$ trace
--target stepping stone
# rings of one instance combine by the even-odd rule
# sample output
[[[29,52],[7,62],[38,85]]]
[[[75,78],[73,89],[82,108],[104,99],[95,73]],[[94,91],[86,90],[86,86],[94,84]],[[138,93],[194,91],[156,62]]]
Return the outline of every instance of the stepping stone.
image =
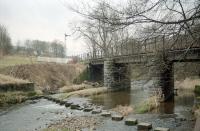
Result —
[[[116,121],[120,121],[123,120],[123,116],[121,115],[116,115],[116,114],[112,116],[112,120]]]
[[[148,123],[139,123],[137,127],[138,130],[148,130],[152,128],[152,124]]]
[[[82,107],[78,107],[77,110],[83,110],[83,108]]]
[[[51,101],[54,99],[50,97],[45,98]]]
[[[111,115],[111,113],[109,112],[103,112],[102,111],[101,116],[108,117],[112,116]]]
[[[81,107],[77,104],[71,104],[70,108],[73,109],[77,109]]]
[[[131,126],[136,125],[138,121],[136,120],[138,119],[131,118],[127,118],[125,121],[125,125]]]
[[[54,98],[53,97],[53,102],[56,102],[58,100]]]
[[[168,128],[158,127],[153,130],[155,131],[170,131],[170,129]]]
[[[68,107],[72,105],[72,103],[70,102],[65,102],[65,107]]]
[[[84,112],[89,112],[93,110],[93,108],[86,108],[85,107]]]
[[[92,114],[98,114],[102,112],[100,109],[96,109],[92,111]]]
[[[58,99],[55,100],[56,103],[60,103],[60,100]]]
[[[61,100],[59,104],[62,105],[66,104],[64,103],[66,102]]]

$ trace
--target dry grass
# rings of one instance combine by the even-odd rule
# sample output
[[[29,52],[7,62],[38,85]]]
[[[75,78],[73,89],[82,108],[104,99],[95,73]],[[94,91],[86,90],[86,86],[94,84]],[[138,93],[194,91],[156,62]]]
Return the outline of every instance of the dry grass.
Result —
[[[63,99],[65,99],[72,96],[76,96],[85,97],[89,96],[96,95],[108,92],[108,89],[105,87],[101,87],[97,88],[92,88],[81,90],[76,91],[68,93],[65,93],[61,94],[60,98]]]
[[[26,83],[30,83],[28,81],[20,79],[18,79],[5,75],[0,74],[0,83],[1,85],[6,84],[17,84]]]
[[[132,107],[130,106],[124,106],[118,105],[118,106],[112,109],[114,111],[121,114],[121,115],[126,116],[127,116],[134,111]]]
[[[155,96],[153,96],[145,100],[138,105],[137,104],[134,108],[134,112],[137,113],[141,113],[139,114],[143,113],[150,112],[156,109],[159,105],[158,100],[157,102],[157,97]]]
[[[36,93],[38,92],[33,91],[29,92],[17,91],[11,91],[13,92],[8,92],[0,93],[0,107],[5,106],[12,104],[20,103],[24,101],[23,100],[29,97],[35,96],[36,95],[40,95]]]
[[[38,88],[39,86],[41,90],[50,91],[54,91],[66,85],[68,85],[72,84],[73,80],[85,69],[85,66],[84,65],[76,64],[65,64],[47,63],[38,63],[40,64],[23,65],[19,65],[11,67],[3,68],[5,69],[0,70],[0,73],[12,76],[13,77],[31,81],[32,83],[33,81]]]
[[[175,83],[175,87],[179,89],[187,89],[194,90],[195,86],[196,85],[200,85],[200,79],[193,79],[187,78],[185,79],[180,81],[176,81]]]
[[[79,85],[77,85],[65,86],[59,89],[59,92],[62,93],[67,93],[71,92],[85,89],[93,87],[91,85],[81,84]]]

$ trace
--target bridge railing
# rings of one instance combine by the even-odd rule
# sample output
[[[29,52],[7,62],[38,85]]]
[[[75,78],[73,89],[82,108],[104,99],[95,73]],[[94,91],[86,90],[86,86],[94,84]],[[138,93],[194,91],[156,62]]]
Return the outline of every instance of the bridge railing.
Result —
[[[153,37],[139,41],[140,40],[135,40],[131,43],[125,43],[114,47],[108,48],[106,53],[101,50],[101,49],[83,54],[79,55],[78,57],[80,61],[84,61],[96,59],[108,58],[124,56],[131,56],[129,55],[136,56],[142,56],[146,54],[154,53],[159,52],[165,52],[172,51],[183,50],[191,48],[200,48],[200,43],[196,42],[194,42],[192,38],[190,36],[186,34],[181,34],[183,35],[173,36],[165,36],[165,35]]]

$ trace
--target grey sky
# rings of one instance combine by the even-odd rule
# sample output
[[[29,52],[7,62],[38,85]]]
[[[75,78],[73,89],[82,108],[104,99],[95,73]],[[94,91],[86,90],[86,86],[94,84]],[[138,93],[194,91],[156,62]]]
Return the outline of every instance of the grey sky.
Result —
[[[6,26],[14,44],[18,41],[16,40],[35,39],[50,41],[57,39],[63,41],[64,41],[64,34],[65,32],[69,34],[71,33],[70,28],[70,23],[74,23],[79,20],[79,15],[74,13],[65,7],[66,6],[70,4],[70,5],[74,3],[74,0],[19,0],[0,0],[0,24],[2,24]],[[68,37],[67,40],[67,44],[70,55],[71,54],[82,52],[84,52],[86,47],[83,41],[81,40],[76,40],[73,38]],[[62,5],[64,4],[65,6]]]

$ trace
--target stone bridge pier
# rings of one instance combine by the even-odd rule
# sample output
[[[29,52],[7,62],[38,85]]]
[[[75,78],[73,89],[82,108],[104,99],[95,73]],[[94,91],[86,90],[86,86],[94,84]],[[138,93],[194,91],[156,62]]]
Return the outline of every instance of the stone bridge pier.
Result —
[[[119,89],[126,89],[130,87],[130,72],[128,64],[119,64],[115,63],[113,59],[106,59],[104,62],[104,86],[108,87],[109,88],[118,90]]]
[[[149,68],[150,70],[150,76],[153,81],[153,87],[152,91],[154,94],[152,95],[157,95],[159,96],[161,101],[164,101],[173,100],[174,96],[174,73],[173,62],[166,61],[164,62],[157,62],[153,63],[153,65]]]

